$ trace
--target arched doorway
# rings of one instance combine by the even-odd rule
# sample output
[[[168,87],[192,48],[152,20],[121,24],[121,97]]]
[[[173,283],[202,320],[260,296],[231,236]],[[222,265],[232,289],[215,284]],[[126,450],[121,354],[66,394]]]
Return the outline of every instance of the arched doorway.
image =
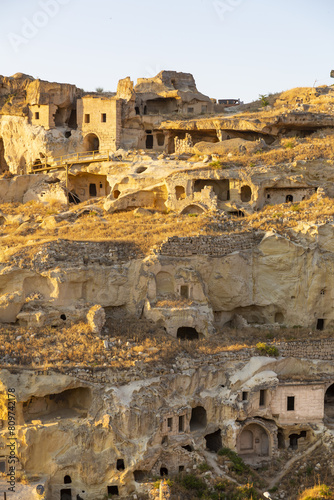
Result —
[[[157,297],[161,297],[166,296],[173,295],[175,291],[175,286],[173,277],[170,273],[162,271],[156,275],[156,283]]]
[[[98,136],[96,134],[90,133],[84,139],[84,147],[86,152],[99,151],[100,143]]]
[[[253,423],[246,426],[239,435],[237,444],[238,454],[246,456],[250,458],[257,457],[269,456],[269,437],[268,433],[265,428],[258,424]]]
[[[325,421],[334,422],[334,384],[332,384],[327,390],[325,394],[324,405],[324,409]]]
[[[168,469],[165,467],[161,467],[160,470],[160,475],[161,477],[168,476]]]
[[[241,201],[243,202],[247,202],[251,201],[252,196],[252,192],[251,188],[247,185],[243,186],[242,185],[241,192]]]
[[[286,203],[292,203],[293,201],[293,196],[291,195],[287,195],[286,198]]]
[[[275,323],[277,323],[282,324],[284,321],[284,316],[281,312],[277,312],[275,315]]]

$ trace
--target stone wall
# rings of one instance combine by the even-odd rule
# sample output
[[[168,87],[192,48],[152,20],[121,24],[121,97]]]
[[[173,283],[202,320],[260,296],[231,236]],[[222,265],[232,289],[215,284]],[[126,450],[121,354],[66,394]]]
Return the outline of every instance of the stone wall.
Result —
[[[112,266],[117,262],[127,262],[138,257],[143,257],[137,246],[131,243],[75,241],[61,240],[60,240],[35,247],[34,257],[30,256],[31,248],[29,247],[24,251],[19,254],[12,257],[13,262],[20,261],[24,267],[30,267],[35,270],[46,270],[61,266],[62,269],[67,268],[74,268],[80,266],[86,266],[94,264],[104,266]]]
[[[121,131],[121,110],[122,102],[113,97],[105,98],[88,96],[77,101],[77,116],[78,126],[84,137],[84,146],[87,151],[92,149],[89,141],[85,140],[89,134],[93,134],[97,136],[99,140],[99,147],[101,151],[116,151],[120,145]]]
[[[296,341],[285,343],[277,343],[276,345],[282,357],[291,357],[304,358],[326,360],[334,360],[334,339],[321,339],[319,340],[300,341]]]
[[[323,384],[315,384],[307,383],[303,385],[298,385],[295,383],[288,383],[287,383],[278,387],[272,400],[271,405],[271,410],[272,414],[277,414],[281,424],[294,424],[298,422],[321,422],[324,416],[324,388]],[[287,397],[293,398],[294,402],[293,409],[288,410],[287,405]]]
[[[30,125],[41,126],[47,130],[51,128],[55,127],[54,115],[57,111],[57,107],[52,104],[45,105],[30,105],[28,115]]]
[[[192,154],[193,152],[193,142],[190,134],[186,134],[185,139],[180,139],[179,137],[175,137],[174,141],[175,145],[175,153],[178,154],[188,153]]]
[[[161,255],[165,255],[177,257],[183,257],[193,255],[208,255],[214,257],[221,257],[232,253],[236,251],[250,250],[259,244],[263,238],[263,234],[259,233],[247,232],[248,233],[234,234],[226,234],[219,236],[207,236],[185,237],[181,238],[174,236],[170,238],[159,247],[155,252]]]

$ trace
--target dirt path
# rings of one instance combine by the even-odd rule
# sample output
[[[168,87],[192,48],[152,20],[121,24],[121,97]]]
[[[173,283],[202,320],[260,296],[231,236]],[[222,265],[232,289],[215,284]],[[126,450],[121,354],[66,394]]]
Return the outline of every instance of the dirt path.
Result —
[[[318,439],[313,445],[302,453],[295,456],[288,461],[281,472],[275,478],[271,480],[269,484],[268,489],[269,490],[275,487],[280,480],[284,477],[294,463],[304,458],[314,451],[321,443],[321,439]]]
[[[217,463],[216,458],[216,454],[214,454],[210,452],[205,451],[204,454],[206,458],[208,465],[213,468],[217,475],[218,475],[240,486],[240,483],[239,483],[233,478],[227,475],[221,468]]]

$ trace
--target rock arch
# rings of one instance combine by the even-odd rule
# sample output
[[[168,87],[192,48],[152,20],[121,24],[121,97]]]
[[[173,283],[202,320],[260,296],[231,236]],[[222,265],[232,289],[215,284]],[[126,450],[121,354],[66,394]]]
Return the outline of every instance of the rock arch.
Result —
[[[270,439],[270,435],[268,431],[265,427],[258,422],[253,422],[246,425],[241,431],[238,437],[237,442],[237,450],[240,455],[248,456],[246,458],[266,457],[270,455],[271,451]]]
[[[201,207],[197,205],[192,204],[184,208],[181,212],[182,215],[195,214],[200,214],[204,213],[204,209]]]

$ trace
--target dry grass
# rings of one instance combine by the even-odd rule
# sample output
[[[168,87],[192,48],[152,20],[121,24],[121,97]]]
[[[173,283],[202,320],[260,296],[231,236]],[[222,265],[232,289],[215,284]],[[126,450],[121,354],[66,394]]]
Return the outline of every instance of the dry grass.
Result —
[[[6,262],[23,247],[26,251],[30,246],[32,256],[37,244],[63,239],[74,241],[109,241],[131,243],[135,245],[138,253],[147,254],[154,245],[160,244],[167,238],[177,235],[182,236],[217,235],[217,222],[216,217],[209,214],[202,214],[195,217],[157,212],[148,215],[137,217],[131,211],[112,214],[104,214],[102,218],[94,212],[80,217],[72,222],[68,220],[57,222],[52,219],[49,226],[47,217],[61,213],[60,206],[49,207],[35,202],[24,204],[6,204],[0,205],[0,209],[6,215],[23,217],[28,223],[20,224],[15,218],[0,226],[1,250],[0,254],[2,262]],[[226,230],[231,231],[253,228],[259,230],[267,231],[273,228],[280,232],[284,232],[289,228],[295,227],[299,222],[320,222],[325,218],[334,218],[334,200],[329,198],[319,199],[314,195],[309,199],[301,202],[266,206],[261,210],[236,222]],[[73,209],[73,213],[82,207]],[[165,307],[162,302],[159,307]]]
[[[334,491],[326,485],[324,484],[320,484],[322,485],[315,486],[306,490],[299,496],[298,500],[310,500],[321,499],[326,500],[324,499],[333,500],[334,498]]]
[[[275,167],[279,164],[290,163],[297,161],[308,161],[333,159],[334,153],[334,134],[332,130],[325,130],[314,133],[306,138],[295,137],[278,139],[266,150],[259,151],[255,153],[249,153],[245,154],[237,152],[229,154],[229,160],[221,159],[222,168],[226,168],[236,166],[245,168],[249,167],[253,168],[257,166]]]
[[[9,364],[20,366],[63,368],[81,366],[94,368],[103,366],[122,371],[137,367],[142,372],[155,370],[158,366],[163,371],[172,367],[177,357],[189,359],[201,359],[207,356],[213,356],[223,352],[236,352],[242,349],[253,348],[259,342],[285,341],[309,339],[310,330],[306,328],[264,328],[252,327],[241,329],[224,328],[215,335],[200,340],[182,341],[166,334],[164,328],[149,321],[124,315],[120,317],[109,317],[102,337],[92,334],[87,324],[83,322],[60,328],[45,327],[37,329],[12,326],[0,326],[0,359],[9,356],[12,360]],[[327,337],[333,333],[325,332],[312,332],[312,340]],[[103,340],[108,340],[112,344],[110,349],[105,349]]]
[[[46,218],[62,212],[58,207],[46,206],[40,203],[33,202],[22,205],[18,204],[6,204],[0,205],[0,209],[5,215],[21,216],[28,220],[28,224],[21,225],[16,221],[9,221],[0,227],[0,234],[2,250],[2,260],[7,260],[22,247],[31,246],[38,244],[59,239],[66,239],[74,241],[107,241],[135,243],[139,252],[147,253],[153,246],[162,243],[166,238],[177,235],[184,236],[193,236],[201,234],[215,234],[209,224],[211,219],[211,215],[199,215],[195,217],[157,212],[147,215],[138,217],[134,216],[133,211],[110,214],[104,214],[102,218],[95,212],[82,216],[71,222],[67,220],[57,222]],[[74,213],[82,208],[79,204],[76,208],[72,209]]]
[[[261,100],[259,99],[250,103],[231,108],[231,114],[236,113],[240,116],[245,117],[255,114],[259,117],[271,116],[278,113],[288,112],[299,108],[299,104],[301,103],[309,106],[308,111],[318,113],[327,113],[332,111],[332,107],[334,104],[334,90],[333,86],[322,86],[317,88],[309,87],[299,87],[276,93],[267,95],[266,97],[271,109],[263,108]]]
[[[249,225],[255,229],[264,231],[268,231],[274,228],[279,232],[284,232],[290,228],[296,227],[299,223],[304,222],[320,223],[324,220],[334,218],[334,200],[330,198],[317,199],[316,193],[310,199],[302,201],[298,203],[287,203],[279,205],[269,205],[265,207],[260,211],[252,215],[248,216],[246,220]]]
[[[328,447],[321,444],[309,455],[305,458],[302,451],[300,459],[289,468],[284,476],[279,483],[277,492],[272,493],[273,498],[280,498],[280,494],[284,492],[286,499],[293,500],[303,500],[324,499],[334,500],[334,485],[333,476],[331,468],[332,460],[332,453]],[[281,451],[279,457],[273,459],[270,464],[261,468],[258,471],[264,480],[270,482],[282,471],[282,468],[291,458],[296,457],[296,450],[287,449]]]

